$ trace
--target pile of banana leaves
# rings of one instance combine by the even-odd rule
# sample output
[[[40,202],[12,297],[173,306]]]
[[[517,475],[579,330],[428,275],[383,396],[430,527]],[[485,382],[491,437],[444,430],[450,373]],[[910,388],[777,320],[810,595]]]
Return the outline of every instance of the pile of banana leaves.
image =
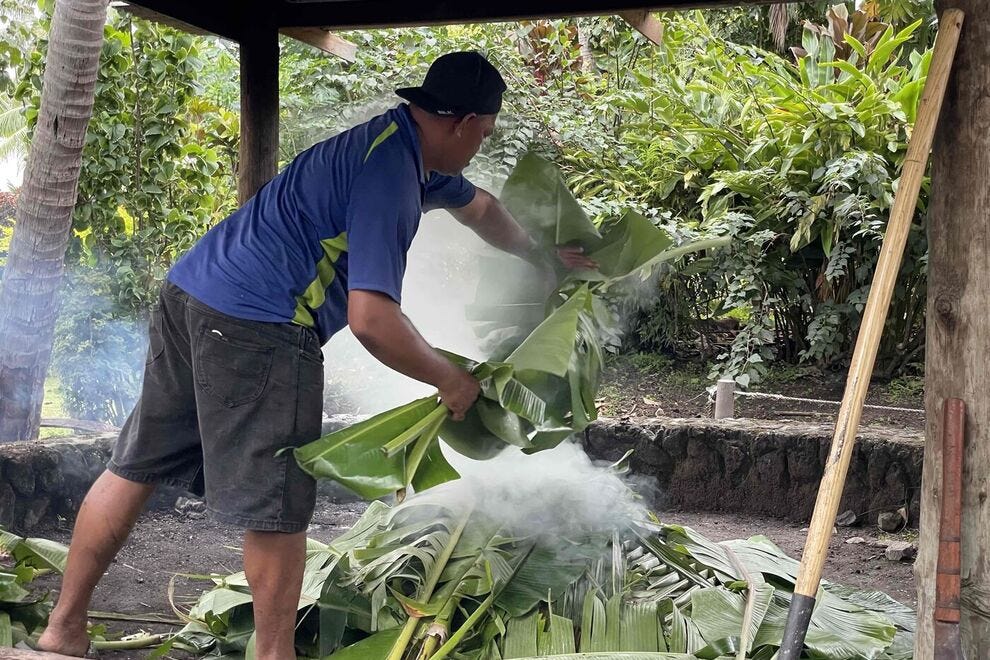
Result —
[[[627,279],[650,271],[656,264],[676,260],[688,253],[721,247],[727,240],[717,238],[674,247],[674,239],[643,216],[629,211],[600,233],[571,194],[554,165],[534,154],[523,157],[503,187],[501,201],[547,252],[549,262],[557,245],[580,245],[599,266],[597,271],[557,272],[559,285],[545,300],[533,299],[540,286],[527,288],[525,300],[494,300],[475,306],[475,319],[484,333],[495,337],[485,363],[446,352],[448,358],[468,369],[481,382],[481,396],[462,422],[452,421],[436,395],[420,399],[331,434],[293,451],[299,464],[314,477],[334,479],[369,500],[411,487],[418,492],[456,478],[458,473],[445,461],[438,440],[442,439],[452,450],[474,459],[489,459],[510,445],[530,453],[551,448],[588,425],[597,415],[595,404],[603,358],[602,339],[614,322],[604,296]]]
[[[578,512],[550,524],[529,522],[515,514],[517,503],[493,500],[495,492],[467,477],[418,494],[393,507],[376,500],[351,530],[327,544],[310,539],[296,641],[302,656],[335,660],[499,660],[541,658],[660,660],[668,658],[745,658],[771,660],[779,647],[798,564],[763,536],[715,544],[687,527],[661,524],[650,515],[627,516],[617,507],[612,524],[589,523]],[[896,660],[911,658],[914,612],[879,592],[863,592],[825,583],[818,597],[803,657],[821,660],[873,659]],[[223,657],[250,656],[253,632],[249,593],[243,573],[214,578],[215,585],[188,612],[189,623],[174,641],[176,647]],[[556,481],[534,488],[506,474],[502,493],[523,492],[554,512],[582,510],[568,505]],[[592,478],[582,475],[571,484],[610,502],[608,477]]]
[[[0,560],[7,559],[0,563],[0,650],[28,640],[46,624],[52,604],[48,598],[34,596],[30,589],[31,583],[39,576],[53,572],[64,573],[68,550],[64,545],[43,538],[23,538],[0,527]]]

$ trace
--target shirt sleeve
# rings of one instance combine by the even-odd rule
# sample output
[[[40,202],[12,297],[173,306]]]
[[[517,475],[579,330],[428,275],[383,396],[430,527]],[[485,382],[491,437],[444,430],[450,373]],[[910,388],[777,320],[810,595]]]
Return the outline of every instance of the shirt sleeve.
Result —
[[[369,290],[386,294],[397,303],[401,303],[402,280],[406,266],[406,255],[419,224],[420,214],[416,197],[419,190],[409,191],[388,170],[380,168],[365,168],[353,185],[345,217],[347,236],[347,290]]]
[[[472,201],[476,193],[476,187],[462,175],[456,176],[449,176],[433,173],[426,184],[425,197],[423,205],[424,212],[440,208],[461,208]]]

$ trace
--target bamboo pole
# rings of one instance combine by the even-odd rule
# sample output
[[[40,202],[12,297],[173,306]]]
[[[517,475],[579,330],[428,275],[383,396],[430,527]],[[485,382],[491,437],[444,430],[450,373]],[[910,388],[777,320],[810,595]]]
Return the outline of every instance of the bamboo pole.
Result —
[[[933,56],[880,255],[850,366],[845,389],[808,534],[779,654],[779,660],[796,660],[800,657],[813,610],[837,510],[839,505],[878,348],[929,156],[964,17],[961,10],[949,9],[942,14]]]

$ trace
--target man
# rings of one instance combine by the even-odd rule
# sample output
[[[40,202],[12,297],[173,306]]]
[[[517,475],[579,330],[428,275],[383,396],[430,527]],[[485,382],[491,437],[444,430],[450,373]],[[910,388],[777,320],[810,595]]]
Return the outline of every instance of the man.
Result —
[[[377,360],[410,377],[435,386],[454,419],[461,419],[479,393],[476,379],[435,352],[400,311],[401,287],[407,252],[424,210],[443,207],[493,246],[536,262],[536,245],[492,195],[471,185],[461,174],[492,131],[506,86],[497,70],[478,52],[459,52],[442,56],[432,65],[421,87],[398,89],[397,94],[410,102],[306,150],[233,215],[210,230],[170,271],[151,321],[150,343],[141,397],[124,427],[108,465],[83,502],[75,526],[62,592],[38,647],[79,657],[87,651],[86,614],[92,591],[125,540],[156,483],[163,483],[203,494],[214,517],[244,528],[244,568],[253,594],[258,660],[294,658],[294,625],[304,566],[305,534],[315,503],[315,484],[281,448],[309,443],[321,435],[323,371],[321,345],[346,324]],[[560,248],[560,260],[569,268],[595,267],[578,249]]]

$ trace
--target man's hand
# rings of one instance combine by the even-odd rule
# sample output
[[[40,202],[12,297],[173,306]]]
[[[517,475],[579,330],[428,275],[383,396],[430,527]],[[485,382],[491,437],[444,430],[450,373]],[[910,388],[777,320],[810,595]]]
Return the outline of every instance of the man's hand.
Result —
[[[440,384],[439,391],[441,402],[450,410],[453,421],[462,421],[469,408],[474,404],[480,393],[480,385],[476,378],[464,369],[451,365],[452,367],[449,377]]]
[[[557,254],[560,261],[568,270],[597,270],[599,266],[598,263],[586,256],[583,249],[579,246],[557,246]]]

